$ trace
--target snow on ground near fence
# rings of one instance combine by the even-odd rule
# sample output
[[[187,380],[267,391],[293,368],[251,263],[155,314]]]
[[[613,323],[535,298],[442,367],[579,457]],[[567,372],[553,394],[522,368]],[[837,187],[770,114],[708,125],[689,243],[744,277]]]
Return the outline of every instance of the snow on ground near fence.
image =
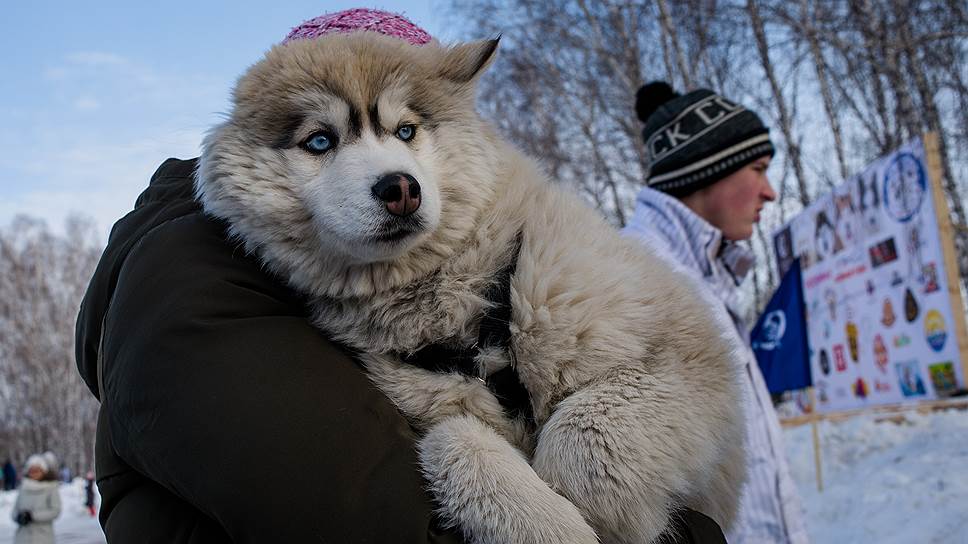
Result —
[[[64,484],[59,488],[62,502],[62,513],[54,523],[55,536],[57,544],[103,544],[105,540],[96,517],[91,517],[84,506],[85,496],[84,487],[86,482],[81,478],[75,478],[71,484]],[[0,492],[0,544],[10,544],[13,540],[16,525],[11,518],[11,512],[16,496],[16,491],[10,492]]]
[[[968,542],[968,412],[952,410],[925,415],[914,413],[904,414],[899,423],[877,420],[879,416],[860,416],[838,423],[820,423],[825,491],[817,493],[811,430],[809,424],[785,430],[786,445],[794,478],[799,485],[809,532],[815,544],[891,543],[895,544]],[[83,506],[84,496],[83,480],[60,487],[65,510],[55,524],[59,544],[95,544],[105,542],[96,520],[88,516]],[[15,527],[9,516],[16,492],[0,493],[0,544],[10,544]]]
[[[878,416],[870,415],[860,416],[838,423],[820,423],[824,492],[818,492],[815,478],[814,457],[810,424],[785,430],[786,446],[794,478],[798,483],[806,516],[808,530],[814,543],[943,543],[968,542],[968,411],[950,410],[926,415],[907,413],[896,423],[889,421],[877,422]]]

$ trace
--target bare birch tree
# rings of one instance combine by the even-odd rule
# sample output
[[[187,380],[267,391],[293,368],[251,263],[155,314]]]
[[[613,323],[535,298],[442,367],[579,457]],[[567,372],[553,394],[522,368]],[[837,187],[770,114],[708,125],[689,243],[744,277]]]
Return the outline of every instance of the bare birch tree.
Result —
[[[97,410],[97,403],[82,381],[74,365],[74,326],[79,304],[100,254],[92,221],[75,217],[68,219],[64,236],[55,235],[39,220],[18,216],[9,227],[0,229],[0,442],[8,450],[0,453],[22,462],[30,453],[52,451],[75,472],[93,467],[93,441]]]
[[[450,0],[452,21],[465,28],[467,39],[503,35],[500,58],[481,86],[482,111],[518,146],[543,161],[554,179],[572,185],[616,225],[623,225],[648,163],[633,105],[635,91],[644,82],[664,78],[683,92],[704,86],[753,108],[769,123],[778,152],[770,174],[780,196],[775,211],[767,215],[750,244],[760,257],[760,267],[770,266],[771,232],[819,193],[926,130],[939,132],[946,192],[956,230],[963,282],[968,286],[968,228],[965,217],[965,186],[968,170],[968,9],[962,0],[837,0],[823,1],[754,0],[552,1]],[[765,303],[778,280],[770,270],[758,271],[754,308]]]

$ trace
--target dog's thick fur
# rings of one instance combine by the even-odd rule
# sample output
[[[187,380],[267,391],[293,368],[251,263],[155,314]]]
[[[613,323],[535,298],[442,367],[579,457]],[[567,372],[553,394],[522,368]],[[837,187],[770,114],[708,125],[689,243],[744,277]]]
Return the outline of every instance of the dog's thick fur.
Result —
[[[274,47],[238,81],[231,117],[206,138],[196,188],[207,212],[229,221],[233,233],[290,283],[312,297],[318,325],[338,340],[362,351],[373,380],[424,432],[419,444],[420,463],[444,517],[477,543],[650,542],[663,531],[674,508],[687,504],[728,526],[734,514],[744,473],[736,343],[717,309],[701,295],[696,285],[635,241],[625,240],[566,188],[553,186],[531,160],[500,140],[474,110],[475,81],[494,55],[497,40],[444,47],[435,42],[418,47],[374,33],[351,33],[298,41]],[[458,374],[434,373],[402,363],[400,356],[432,343],[471,346],[476,340],[487,289],[510,260],[519,234],[522,243],[512,284],[512,344],[517,373],[530,394],[537,426],[509,419],[481,380]],[[420,209],[405,221],[390,215],[370,187],[388,172],[407,172],[420,182]],[[317,156],[299,145],[320,128],[340,140],[334,148]],[[478,358],[483,376],[511,363],[503,353],[485,352]],[[409,142],[397,137],[398,126],[415,125],[417,135]]]

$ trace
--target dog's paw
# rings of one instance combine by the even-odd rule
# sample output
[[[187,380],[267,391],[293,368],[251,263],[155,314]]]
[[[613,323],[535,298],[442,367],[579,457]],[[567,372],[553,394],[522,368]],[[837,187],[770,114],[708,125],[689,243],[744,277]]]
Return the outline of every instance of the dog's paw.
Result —
[[[494,430],[475,418],[467,415],[448,418],[431,428],[418,445],[421,465],[444,519],[461,529],[472,542],[519,544],[597,544],[598,538],[577,508],[569,501],[549,488],[537,475],[522,452],[515,448]]]

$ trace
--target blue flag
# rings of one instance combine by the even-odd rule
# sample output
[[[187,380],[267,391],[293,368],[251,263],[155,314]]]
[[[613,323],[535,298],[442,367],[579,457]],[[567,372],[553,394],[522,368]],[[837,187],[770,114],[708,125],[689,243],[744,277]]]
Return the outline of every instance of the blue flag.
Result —
[[[801,280],[801,274],[799,258],[792,264],[783,277],[779,287],[768,304],[751,332],[752,347],[770,393],[777,394],[785,391],[801,389],[812,385],[809,365],[807,335]]]

